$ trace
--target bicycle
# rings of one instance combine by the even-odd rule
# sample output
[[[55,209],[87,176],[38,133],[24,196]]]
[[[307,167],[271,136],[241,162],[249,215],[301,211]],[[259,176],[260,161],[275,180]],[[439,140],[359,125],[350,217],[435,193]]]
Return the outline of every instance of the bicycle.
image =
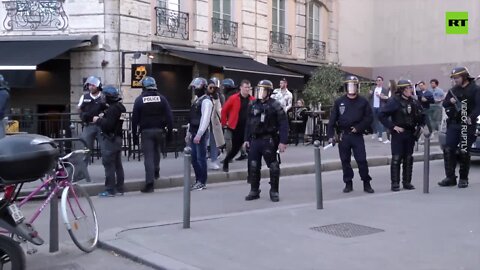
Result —
[[[86,149],[84,150],[76,150],[62,157],[59,157],[53,174],[49,175],[44,179],[42,179],[42,184],[39,186],[26,197],[21,200],[18,204],[20,208],[43,189],[47,190],[47,197],[44,201],[35,211],[28,223],[32,224],[51,201],[54,196],[58,196],[58,192],[62,191],[61,200],[61,212],[64,223],[71,238],[75,245],[81,250],[88,253],[94,250],[98,242],[99,232],[98,222],[95,210],[92,202],[86,191],[79,185],[71,180],[75,172],[75,165],[67,160],[76,154],[86,154],[90,151]],[[22,183],[17,193],[18,194],[24,184]],[[85,228],[86,232],[80,232]],[[86,239],[82,240],[82,234]]]

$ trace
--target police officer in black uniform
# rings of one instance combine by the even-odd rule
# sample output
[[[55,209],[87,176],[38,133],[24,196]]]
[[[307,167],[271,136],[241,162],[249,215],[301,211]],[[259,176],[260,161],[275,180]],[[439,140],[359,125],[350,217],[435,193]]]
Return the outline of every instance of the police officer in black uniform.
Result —
[[[421,104],[413,98],[413,84],[408,80],[399,80],[397,83],[397,91],[394,96],[390,98],[385,106],[381,109],[379,117],[382,124],[391,131],[391,149],[392,153],[391,170],[391,191],[400,191],[400,166],[403,162],[402,184],[404,189],[409,190],[416,189],[411,183],[412,179],[413,161],[413,153],[415,142],[418,138],[420,133],[420,129],[425,123],[425,116]],[[425,133],[429,132],[425,129]]]
[[[273,85],[271,81],[267,80],[261,80],[258,84],[255,90],[255,95],[256,99],[250,106],[248,110],[244,147],[249,150],[248,159],[248,181],[251,185],[251,189],[245,200],[254,200],[260,197],[261,158],[263,157],[270,171],[270,182],[271,188],[269,193],[271,201],[275,202],[279,202],[279,184],[280,170],[279,161],[277,158],[277,149],[281,152],[285,152],[288,141],[288,122],[286,114],[279,102],[269,97],[273,91]]]
[[[117,195],[123,195],[124,191],[124,172],[121,159],[122,135],[122,128],[124,120],[122,114],[126,112],[126,109],[121,102],[118,89],[113,86],[105,86],[102,91],[105,97],[107,108],[102,116],[93,116],[93,122],[101,128],[102,146],[102,161],[105,171],[105,184],[106,188],[104,192],[99,193],[99,197],[111,197]]]
[[[165,145],[166,140],[170,140],[173,124],[173,116],[170,105],[167,99],[162,95],[158,91],[155,79],[149,76],[145,76],[142,80],[142,85],[143,91],[136,99],[134,103],[132,115],[132,135],[134,144],[138,145],[139,140],[138,133],[141,132],[141,145],[144,156],[144,161],[146,185],[141,190],[142,193],[149,193],[154,191],[154,179],[159,179],[160,163],[160,155],[161,147]]]
[[[83,124],[83,132],[80,137],[80,138],[84,140],[90,150],[94,150],[94,142],[97,138],[97,142],[101,145],[102,138],[100,137],[101,131],[99,126],[92,123],[94,117],[99,115],[103,113],[106,108],[106,104],[105,99],[101,92],[102,88],[101,84],[100,79],[94,76],[91,76],[86,79],[84,86],[84,89],[90,91],[81,96],[78,106],[80,113],[80,117]],[[88,164],[88,159],[86,159],[86,164]]]
[[[441,186],[454,186],[457,184],[455,172],[457,160],[459,164],[459,177],[458,188],[464,188],[468,187],[468,179],[470,164],[470,150],[475,138],[476,123],[478,115],[480,114],[480,88],[475,84],[473,76],[471,77],[466,67],[457,67],[452,70],[450,77],[454,80],[455,84],[448,92],[443,102],[444,107],[448,118],[447,121],[446,144],[443,150],[444,158],[444,162],[446,178],[438,183]]]
[[[346,94],[335,101],[331,112],[327,129],[327,134],[330,143],[335,143],[334,134],[336,128],[339,142],[339,149],[340,159],[342,163],[343,174],[343,178],[345,185],[343,192],[347,193],[353,191],[353,183],[352,181],[354,174],[351,164],[351,160],[352,150],[355,159],[358,165],[360,176],[363,182],[364,191],[368,193],[374,193],[370,183],[372,179],[369,174],[368,163],[366,157],[365,145],[363,135],[371,127],[373,120],[373,116],[371,107],[367,99],[359,95],[359,81],[357,77],[353,76],[347,76],[344,85]]]

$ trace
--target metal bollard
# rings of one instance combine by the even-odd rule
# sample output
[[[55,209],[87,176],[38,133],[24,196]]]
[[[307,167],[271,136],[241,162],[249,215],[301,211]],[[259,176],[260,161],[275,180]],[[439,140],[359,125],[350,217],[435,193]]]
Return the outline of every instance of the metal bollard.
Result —
[[[183,222],[183,228],[185,229],[190,228],[190,203],[191,199],[190,195],[191,171],[191,148],[187,146],[184,149],[184,194]]]
[[[429,176],[430,150],[430,134],[427,136],[425,136],[424,143],[424,170],[423,189],[423,193],[429,193]]]
[[[314,150],[315,170],[316,191],[317,210],[318,209],[323,209],[323,202],[322,183],[321,160],[320,148],[321,144],[319,140],[315,140],[314,145]]]
[[[53,196],[50,202],[50,229],[49,248],[49,252],[52,253],[59,251],[59,231],[58,226],[59,228],[58,215],[58,200],[57,196]]]

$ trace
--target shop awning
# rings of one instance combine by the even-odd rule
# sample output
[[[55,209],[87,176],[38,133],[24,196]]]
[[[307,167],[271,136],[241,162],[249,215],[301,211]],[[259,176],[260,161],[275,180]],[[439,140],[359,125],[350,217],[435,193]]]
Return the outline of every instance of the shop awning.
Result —
[[[38,37],[32,36],[4,37],[0,37],[0,73],[4,74],[5,78],[9,83],[11,87],[25,87],[34,85],[34,75],[37,65],[54,58],[74,48],[96,45],[98,42],[98,36],[58,36]]]
[[[224,77],[229,77],[237,81],[244,79],[250,80],[252,84],[256,84],[261,79],[270,79],[276,87],[280,79],[285,78],[288,80],[290,87],[298,89],[303,88],[304,82],[303,75],[295,73],[260,63],[249,57],[240,53],[227,53],[216,51],[204,51],[192,49],[181,48],[173,46],[161,45],[162,49],[169,55],[215,67],[222,68],[224,72]]]

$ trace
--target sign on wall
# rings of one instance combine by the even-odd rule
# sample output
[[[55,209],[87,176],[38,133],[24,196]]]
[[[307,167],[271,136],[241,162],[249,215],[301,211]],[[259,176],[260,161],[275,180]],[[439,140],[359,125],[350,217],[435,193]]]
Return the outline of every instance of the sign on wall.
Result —
[[[142,88],[141,81],[146,75],[151,76],[152,68],[151,69],[151,64],[132,64],[131,69],[131,88]]]

